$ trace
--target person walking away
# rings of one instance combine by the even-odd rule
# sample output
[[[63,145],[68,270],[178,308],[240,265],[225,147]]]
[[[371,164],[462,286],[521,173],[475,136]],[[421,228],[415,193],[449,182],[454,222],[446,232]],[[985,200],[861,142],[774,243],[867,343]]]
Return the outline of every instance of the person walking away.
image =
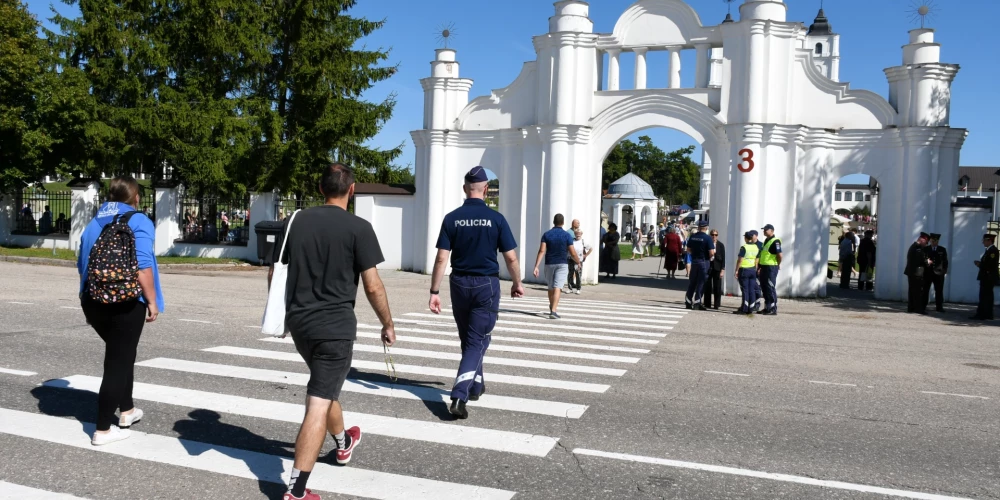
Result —
[[[133,177],[124,176],[114,178],[109,185],[109,201],[102,204],[96,215],[86,227],[81,238],[77,266],[81,278],[79,290],[81,306],[87,322],[106,344],[101,385],[99,390],[96,428],[91,443],[98,446],[126,439],[130,436],[129,428],[142,419],[144,413],[133,405],[134,368],[138,345],[145,323],[153,323],[165,308],[154,250],[155,229],[152,221],[137,211],[139,200],[139,184]],[[106,277],[117,274],[118,279]],[[114,417],[118,409],[121,416]]]
[[[744,244],[740,249],[736,263],[736,272],[735,276],[740,285],[742,300],[741,305],[734,314],[752,314],[757,310],[755,306],[759,300],[756,284],[757,280],[757,270],[759,263],[759,257],[761,250],[753,240],[753,232],[745,232],[744,237]]]
[[[766,224],[762,229],[766,238],[759,254],[759,282],[764,301],[764,310],[763,315],[777,315],[777,306],[778,298],[776,288],[777,277],[782,260],[782,253],[781,240],[775,236],[775,230],[773,224]]]
[[[838,245],[839,251],[840,288],[845,289],[849,289],[849,283],[851,279],[855,262],[855,254],[856,248],[854,244],[853,233],[848,231]]]
[[[600,257],[600,272],[605,272],[608,278],[615,278],[619,272],[619,262],[621,257],[619,246],[620,236],[617,230],[617,225],[610,222],[607,234],[601,239],[602,251]]]
[[[923,250],[929,239],[929,234],[921,232],[918,238],[910,247],[907,252],[906,261],[904,272],[908,279],[908,283],[907,312],[912,313],[926,314],[926,309],[923,300],[923,292],[922,290],[925,270],[928,262]]]
[[[998,268],[1000,268],[1000,253],[995,245],[995,234],[984,234],[982,240],[985,250],[982,259],[974,262],[979,269],[977,277],[980,286],[979,301],[976,314],[969,319],[975,320],[994,320],[994,288],[998,283]]]
[[[858,248],[858,259],[859,273],[858,290],[873,291],[873,272],[875,267],[876,247],[873,237],[874,234],[872,230],[866,230],[863,238]]]
[[[664,257],[664,267],[667,271],[667,278],[674,279],[679,266],[681,256],[683,249],[683,245],[681,237],[671,225],[666,232],[662,242]]]
[[[709,263],[715,252],[715,246],[710,236],[703,231],[708,227],[708,222],[703,220],[698,223],[698,228],[688,240],[687,251],[691,259],[691,271],[688,289],[685,298],[685,305],[687,309],[696,308],[700,310],[705,310],[702,301],[704,284],[709,272]]]
[[[347,211],[349,200],[354,196],[355,178],[353,170],[344,164],[336,163],[323,168],[318,188],[326,203],[299,212],[291,226],[286,222],[282,237],[287,239],[287,249],[281,254],[282,241],[276,242],[274,260],[288,264],[285,324],[297,350],[308,366],[310,374],[306,390],[306,410],[296,441],[293,467],[284,500],[299,499],[319,500],[319,496],[305,488],[328,432],[334,438],[336,462],[341,465],[349,463],[363,435],[357,426],[346,429],[340,396],[341,390],[351,368],[353,348],[357,335],[357,319],[354,311],[359,281],[363,282],[364,292],[382,326],[381,339],[386,346],[394,345],[396,338],[386,291],[375,267],[384,260],[376,234],[369,222]]]
[[[715,248],[715,253],[710,260],[709,273],[706,283],[703,304],[706,309],[713,309],[718,310],[720,305],[723,291],[723,285],[722,278],[724,277],[726,256],[724,244],[718,240],[719,234],[716,229],[710,229],[710,235]],[[714,307],[713,304],[713,296],[714,298]]]
[[[574,249],[576,253],[580,258],[581,264],[577,266],[572,260],[572,258],[568,258],[567,263],[570,267],[570,290],[577,295],[581,294],[582,283],[582,263],[586,262],[587,257],[592,253],[593,248],[587,244],[582,238],[583,234],[582,230],[577,229],[574,234]]]
[[[441,314],[440,286],[449,257],[453,268],[448,282],[462,353],[457,374],[451,393],[450,413],[460,419],[468,418],[467,402],[479,400],[486,391],[483,360],[491,341],[491,335],[498,318],[501,297],[497,252],[502,254],[512,281],[511,297],[518,298],[524,295],[516,249],[517,243],[504,216],[487,205],[485,199],[488,186],[488,179],[484,167],[476,166],[465,175],[463,189],[467,197],[462,206],[446,215],[443,221],[437,244],[438,251],[434,266],[428,304],[432,313]]]
[[[575,265],[580,265],[581,261],[574,248],[574,241],[563,228],[564,218],[562,214],[556,214],[553,221],[554,227],[542,235],[540,245],[533,272],[534,277],[539,277],[539,268],[544,255],[545,261],[544,275],[548,288],[548,295],[550,307],[549,319],[560,319],[557,311],[560,299],[561,291],[567,280],[569,267],[567,263],[570,258]]]
[[[633,231],[631,235],[632,251],[632,255],[630,260],[636,260],[637,255],[639,261],[643,260],[643,253],[642,233],[637,226]]]
[[[645,255],[652,257],[654,256],[654,250],[657,245],[657,233],[654,225],[649,225],[646,237]]]
[[[937,312],[944,312],[943,303],[944,299],[943,295],[945,275],[947,274],[949,264],[947,251],[945,247],[939,245],[941,235],[936,233],[931,233],[928,245],[924,249],[925,255],[930,262],[924,272],[923,295],[923,307],[926,311],[930,298],[930,291],[933,286],[935,294],[935,303]]]

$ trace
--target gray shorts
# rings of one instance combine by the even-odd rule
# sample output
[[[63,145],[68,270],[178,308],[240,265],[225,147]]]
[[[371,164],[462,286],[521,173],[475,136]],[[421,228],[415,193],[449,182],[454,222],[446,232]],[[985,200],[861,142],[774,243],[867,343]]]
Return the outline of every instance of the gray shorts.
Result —
[[[354,340],[334,340],[305,338],[293,334],[292,336],[296,348],[305,361],[310,371],[310,376],[307,386],[306,395],[338,402],[341,390],[351,369]]]
[[[568,264],[546,264],[544,270],[545,278],[549,289],[560,289],[564,287],[568,277],[568,272],[569,268]]]

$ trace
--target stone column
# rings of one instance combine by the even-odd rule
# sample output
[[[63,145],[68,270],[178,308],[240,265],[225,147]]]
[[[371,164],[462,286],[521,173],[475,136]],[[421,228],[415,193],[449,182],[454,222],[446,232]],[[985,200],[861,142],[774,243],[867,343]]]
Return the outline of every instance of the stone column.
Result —
[[[158,256],[169,255],[175,240],[182,236],[181,226],[187,222],[181,220],[180,207],[180,191],[175,183],[162,183],[154,186],[155,192],[156,213],[154,253]]]
[[[635,89],[643,89],[647,88],[647,71],[646,60],[647,48],[635,48],[634,51],[636,57],[635,66]]]
[[[711,48],[710,44],[696,44],[697,55],[696,58],[696,77],[695,88],[706,88],[709,86],[710,78],[710,66],[711,62],[709,58],[709,54]]]
[[[675,89],[681,87],[681,68],[680,47],[671,47],[668,49],[670,58],[669,61],[669,73],[668,88]]]
[[[614,91],[619,90],[620,83],[619,79],[620,65],[619,67],[620,49],[609,49],[607,52],[609,56],[608,83],[607,90]]]
[[[71,222],[69,238],[69,247],[78,253],[81,239],[85,228],[94,217],[97,209],[97,197],[99,193],[99,182],[94,179],[78,179],[71,182],[69,186],[72,190],[71,199]]]

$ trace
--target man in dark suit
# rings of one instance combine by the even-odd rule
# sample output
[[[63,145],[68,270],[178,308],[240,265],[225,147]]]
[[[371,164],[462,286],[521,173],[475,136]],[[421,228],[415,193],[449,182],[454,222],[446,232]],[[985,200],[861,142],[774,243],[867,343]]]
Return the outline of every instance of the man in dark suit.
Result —
[[[718,240],[719,234],[717,229],[711,229],[710,235],[715,245],[716,251],[710,262],[708,278],[706,284],[703,305],[706,309],[710,308],[718,310],[721,303],[722,291],[723,293],[722,279],[724,275],[726,258],[725,249],[723,243]],[[714,307],[712,302],[714,296]]]
[[[975,320],[994,320],[994,288],[998,282],[998,268],[1000,268],[1000,252],[994,244],[996,235],[986,233],[983,237],[983,246],[986,247],[982,258],[974,263],[979,269],[977,278],[980,284],[979,302],[976,315],[969,318]]]
[[[926,314],[926,304],[923,300],[923,283],[925,270],[929,262],[923,250],[931,236],[927,233],[921,232],[919,238],[912,244],[907,253],[904,273],[908,278],[908,301],[907,312],[913,313]]]
[[[939,242],[941,235],[936,233],[931,233],[929,243],[924,249],[925,256],[930,262],[924,272],[923,295],[922,307],[926,310],[929,300],[931,285],[935,290],[936,312],[944,312],[943,305],[943,286],[946,273],[947,275],[949,263],[947,251],[945,247],[939,246]]]

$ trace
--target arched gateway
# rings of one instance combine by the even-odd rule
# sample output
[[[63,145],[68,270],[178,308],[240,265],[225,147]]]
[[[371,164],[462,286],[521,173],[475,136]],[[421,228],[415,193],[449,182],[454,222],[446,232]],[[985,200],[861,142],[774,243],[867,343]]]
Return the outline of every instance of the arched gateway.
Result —
[[[462,203],[461,174],[479,163],[497,172],[502,186],[499,209],[508,219],[519,242],[521,263],[530,266],[537,243],[557,212],[581,220],[586,237],[596,240],[601,216],[601,165],[616,142],[643,128],[668,126],[701,141],[705,153],[704,192],[710,197],[711,223],[732,246],[744,231],[770,223],[775,225],[787,251],[777,287],[784,296],[825,296],[830,193],[843,173],[865,172],[879,178],[881,200],[877,297],[905,299],[906,287],[902,276],[904,251],[922,229],[942,233],[945,244],[950,243],[952,187],[966,130],[949,128],[950,85],[959,67],[940,63],[940,45],[933,42],[933,29],[913,30],[903,52],[903,65],[885,70],[890,86],[889,99],[839,83],[839,36],[832,34],[822,12],[810,31],[802,23],[786,22],[786,5],[780,0],[747,0],[740,6],[740,20],[704,27],[695,11],[682,0],[640,0],[627,9],[610,34],[594,34],[587,1],[557,1],[548,33],[533,38],[538,60],[528,62],[510,86],[468,102],[472,81],[460,78],[454,49],[438,49],[431,77],[422,80],[425,96],[424,129],[411,133],[416,145],[417,212],[412,261],[419,272],[432,270],[435,244],[443,214]],[[681,50],[696,50],[695,88],[681,88]],[[634,89],[622,89],[618,65],[623,52],[635,53]],[[669,51],[668,68],[647,68],[646,57],[649,51]],[[597,278],[597,259],[589,259],[583,277],[592,284]]]

